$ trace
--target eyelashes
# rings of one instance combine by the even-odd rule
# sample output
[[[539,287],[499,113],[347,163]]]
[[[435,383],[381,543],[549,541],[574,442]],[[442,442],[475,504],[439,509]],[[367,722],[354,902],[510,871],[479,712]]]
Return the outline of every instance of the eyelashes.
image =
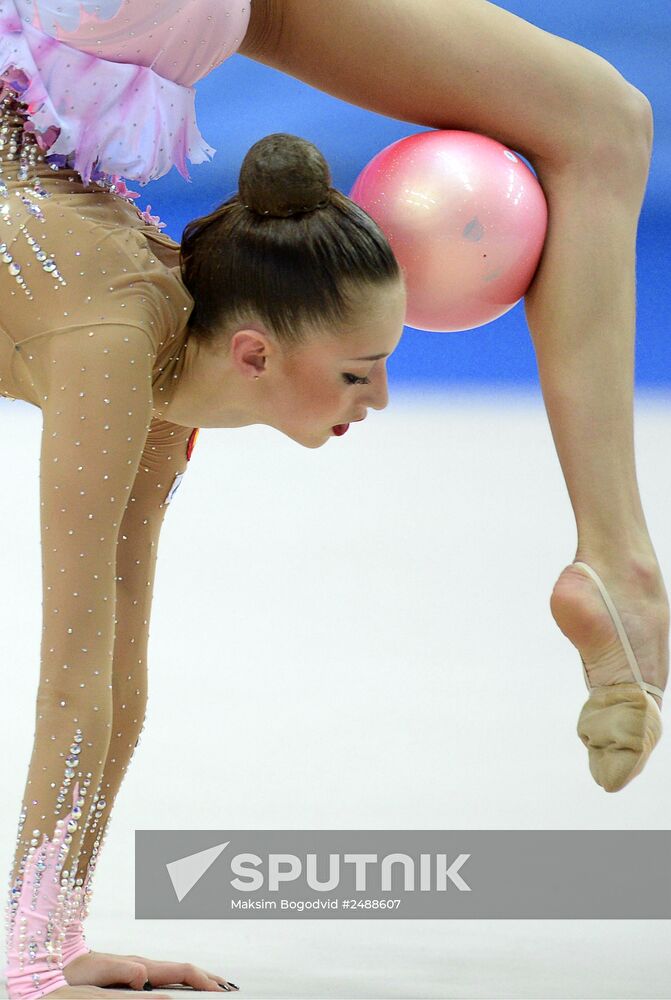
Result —
[[[358,377],[350,373],[345,373],[343,377],[346,383],[350,385],[359,384],[370,384],[370,379],[366,377]]]

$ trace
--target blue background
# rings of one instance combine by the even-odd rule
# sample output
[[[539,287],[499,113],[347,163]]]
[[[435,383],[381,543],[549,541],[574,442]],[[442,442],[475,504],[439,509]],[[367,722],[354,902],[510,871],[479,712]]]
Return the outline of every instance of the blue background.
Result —
[[[196,111],[202,135],[218,151],[211,162],[188,166],[193,181],[189,184],[175,171],[141,188],[129,182],[129,187],[141,191],[140,208],[151,202],[151,211],[167,223],[167,233],[179,241],[185,224],[192,218],[209,212],[237,190],[238,171],[248,148],[262,136],[280,131],[301,135],[316,144],[330,164],[334,186],[348,194],[360,170],[381,149],[400,138],[425,130],[425,126],[399,121],[353,106],[276,70],[236,54],[196,85]],[[669,229],[671,210],[668,181],[671,176],[670,116],[671,0],[635,0],[626,4],[607,0],[553,0],[509,0],[500,6],[546,30],[589,48],[608,60],[652,101],[655,118],[655,139],[650,177],[638,230],[636,384],[667,389],[671,383]],[[387,365],[390,385],[439,386],[538,385],[538,378],[533,348],[521,301],[504,316],[475,330],[440,335],[408,328]]]

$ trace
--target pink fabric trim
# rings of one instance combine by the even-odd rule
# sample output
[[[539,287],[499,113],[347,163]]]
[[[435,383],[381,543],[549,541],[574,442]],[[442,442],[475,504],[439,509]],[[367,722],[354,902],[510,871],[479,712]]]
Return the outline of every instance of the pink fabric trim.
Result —
[[[185,180],[190,180],[185,158],[194,164],[204,162],[217,151],[204,140],[197,126],[195,112],[195,90],[169,81],[147,67],[104,60],[70,47],[24,22],[0,0],[0,79],[15,88],[29,107],[31,128],[46,154],[74,155],[74,167],[88,184],[95,169],[135,180],[142,184],[166,174],[174,164]]]
[[[64,918],[64,903],[57,898],[64,895],[60,880],[67,851],[64,842],[74,812],[70,811],[56,827],[51,839],[43,832],[42,840],[26,863],[21,888],[17,896],[16,910],[10,921],[5,972],[9,997],[13,1000],[36,1000],[68,984],[62,972],[61,953]],[[72,802],[74,808],[79,796],[79,781],[73,787]]]
[[[62,950],[62,959],[63,967],[78,957],[90,953],[90,950],[84,939],[83,930],[81,923],[77,922],[78,929],[72,929],[68,928]]]

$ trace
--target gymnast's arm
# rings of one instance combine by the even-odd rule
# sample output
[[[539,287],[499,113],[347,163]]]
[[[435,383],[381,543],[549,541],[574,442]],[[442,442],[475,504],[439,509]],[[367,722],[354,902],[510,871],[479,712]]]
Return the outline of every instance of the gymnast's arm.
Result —
[[[24,353],[35,385],[43,399],[40,480],[43,603],[42,692],[53,700],[62,685],[78,679],[92,689],[97,678],[105,679],[111,669],[114,634],[117,538],[145,445],[152,415],[152,369],[155,352],[148,334],[135,326],[113,325],[76,328],[37,338]]]
[[[168,505],[166,501],[177,476],[185,473],[187,466],[187,445],[193,429],[162,420],[152,419],[150,428],[123,518],[118,538],[116,558],[117,578],[117,625],[114,648],[114,672],[120,676],[131,674],[136,680],[129,698],[140,684],[142,701],[146,701],[146,670],[137,670],[138,666],[146,664],[150,619],[160,532]],[[127,663],[128,671],[117,669]],[[143,713],[143,704],[137,708]]]

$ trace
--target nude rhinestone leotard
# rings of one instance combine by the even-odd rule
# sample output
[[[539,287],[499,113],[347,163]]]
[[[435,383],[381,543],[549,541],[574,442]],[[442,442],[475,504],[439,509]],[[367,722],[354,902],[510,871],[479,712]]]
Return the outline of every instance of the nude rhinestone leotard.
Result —
[[[250,0],[4,0],[0,0],[0,396],[0,415],[13,398],[41,408],[40,495],[43,624],[33,747],[22,803],[6,906],[7,982],[10,999],[35,1000],[67,984],[62,971],[73,958],[89,950],[82,933],[97,859],[106,834],[111,807],[142,731],[147,697],[147,647],[159,535],[165,512],[191,456],[198,429],[170,423],[170,401],[183,364],[193,300],[180,279],[177,245],[132,204],[123,177],[143,181],[206,154],[194,121],[192,84],[238,48],[248,23]],[[98,97],[92,84],[102,81],[109,89]],[[133,79],[139,88],[136,96],[127,88]]]

